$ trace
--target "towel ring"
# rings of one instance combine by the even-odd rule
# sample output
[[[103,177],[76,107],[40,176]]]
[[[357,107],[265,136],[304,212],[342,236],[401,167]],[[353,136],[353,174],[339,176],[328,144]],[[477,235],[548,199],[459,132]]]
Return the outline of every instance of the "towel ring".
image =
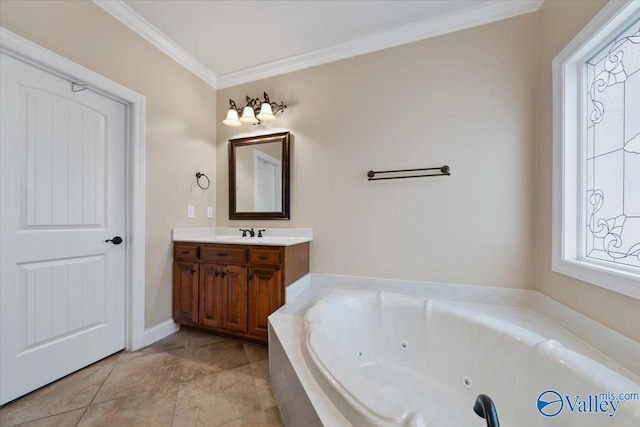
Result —
[[[197,185],[201,188],[201,189],[206,190],[210,187],[210,181],[207,175],[203,174],[205,173],[196,172],[195,176],[196,176]],[[200,183],[200,178],[202,177],[206,178],[207,182],[206,187],[203,187]]]

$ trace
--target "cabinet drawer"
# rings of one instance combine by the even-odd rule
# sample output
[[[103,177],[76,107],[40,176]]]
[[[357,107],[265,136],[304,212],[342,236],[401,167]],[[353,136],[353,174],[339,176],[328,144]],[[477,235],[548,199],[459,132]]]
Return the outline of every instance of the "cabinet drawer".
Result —
[[[249,262],[259,264],[259,263],[274,264],[280,264],[280,249],[258,249],[250,248],[249,251]]]
[[[200,260],[215,261],[222,263],[230,262],[233,263],[246,263],[246,249],[240,248],[233,248],[221,246],[201,246]]]
[[[174,244],[174,259],[184,259],[193,260],[198,259],[198,245],[188,245]]]

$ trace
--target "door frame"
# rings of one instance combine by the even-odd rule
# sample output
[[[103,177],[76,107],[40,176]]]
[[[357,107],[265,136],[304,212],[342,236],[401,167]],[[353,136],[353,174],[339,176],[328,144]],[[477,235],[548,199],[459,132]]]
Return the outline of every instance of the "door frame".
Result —
[[[125,268],[125,349],[131,351],[144,347],[145,317],[145,159],[146,113],[146,97],[98,74],[16,34],[0,26],[0,51],[70,81],[88,85],[87,89],[125,104],[125,133],[126,137],[125,146],[125,249],[126,253]],[[0,343],[2,339],[0,327]]]

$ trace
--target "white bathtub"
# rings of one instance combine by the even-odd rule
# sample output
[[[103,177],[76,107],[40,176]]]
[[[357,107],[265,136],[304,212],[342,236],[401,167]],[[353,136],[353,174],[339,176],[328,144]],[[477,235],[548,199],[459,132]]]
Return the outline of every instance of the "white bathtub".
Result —
[[[379,291],[356,291],[321,299],[306,312],[301,339],[302,353],[313,376],[324,392],[347,420],[355,426],[428,426],[458,427],[487,425],[472,410],[477,394],[487,394],[494,400],[502,427],[556,426],[569,427],[640,426],[640,400],[619,403],[613,416],[611,406],[600,406],[604,413],[579,413],[577,405],[572,413],[569,401],[576,405],[575,395],[584,401],[588,395],[604,392],[640,392],[640,379],[633,374],[625,376],[530,330],[466,307],[459,303],[415,297]],[[538,395],[547,390],[556,390],[562,398],[562,410],[555,417],[544,417],[537,409]],[[559,402],[543,409],[549,414],[561,407]],[[549,402],[551,394],[543,397]]]

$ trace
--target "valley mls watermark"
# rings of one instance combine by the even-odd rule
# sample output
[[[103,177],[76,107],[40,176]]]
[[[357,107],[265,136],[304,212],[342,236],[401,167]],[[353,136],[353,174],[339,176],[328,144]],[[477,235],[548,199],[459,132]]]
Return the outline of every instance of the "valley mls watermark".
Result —
[[[542,392],[538,397],[536,403],[538,412],[545,417],[554,417],[565,411],[569,411],[576,414],[599,414],[614,417],[620,404],[625,401],[636,401],[640,400],[640,392],[631,392],[615,393],[610,391],[586,395],[562,395],[558,391],[550,389]]]

